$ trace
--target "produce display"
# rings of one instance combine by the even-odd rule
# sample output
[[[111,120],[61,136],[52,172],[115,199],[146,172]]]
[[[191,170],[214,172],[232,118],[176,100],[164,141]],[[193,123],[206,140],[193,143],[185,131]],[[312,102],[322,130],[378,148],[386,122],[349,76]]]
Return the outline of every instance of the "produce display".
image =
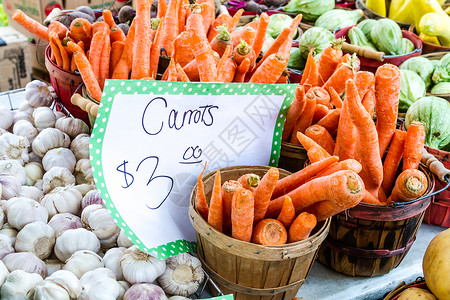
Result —
[[[338,28],[342,28],[354,25],[356,25],[361,18],[362,18],[364,14],[362,10],[357,9],[357,10],[334,9],[323,14],[315,21],[315,26],[325,28],[331,31],[333,31]]]

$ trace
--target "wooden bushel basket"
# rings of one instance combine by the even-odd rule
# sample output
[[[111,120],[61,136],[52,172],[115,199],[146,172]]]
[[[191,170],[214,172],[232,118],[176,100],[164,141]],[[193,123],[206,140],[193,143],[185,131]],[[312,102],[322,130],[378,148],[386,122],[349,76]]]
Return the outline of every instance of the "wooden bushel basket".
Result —
[[[254,300],[285,299],[293,299],[304,281],[312,266],[319,247],[328,233],[331,219],[319,223],[308,239],[294,243],[277,246],[265,246],[241,241],[230,237],[217,231],[207,224],[195,209],[196,185],[192,191],[189,213],[191,222],[197,234],[197,253],[203,264],[204,269],[224,294],[233,294],[236,300],[247,299]],[[252,173],[262,176],[268,171],[269,167],[259,166],[239,166],[221,169],[221,177],[223,182],[230,179],[237,180],[241,175]],[[206,196],[209,200],[214,181],[215,172],[211,172],[203,178]],[[291,174],[280,168],[280,178]]]
[[[362,276],[371,277],[386,274],[398,266],[412,245],[423,219],[425,211],[430,204],[435,183],[434,178],[430,171],[421,164],[419,168],[427,177],[428,187],[421,200],[415,200],[398,204],[394,206],[381,206],[361,203],[350,209],[332,217],[330,232],[319,251],[318,261],[340,273],[352,276]]]
[[[308,159],[307,155],[307,151],[305,149],[302,145],[298,145],[286,142],[282,142],[281,146],[279,162],[278,163],[278,167],[287,170],[291,172],[296,172],[304,168],[305,163]]]

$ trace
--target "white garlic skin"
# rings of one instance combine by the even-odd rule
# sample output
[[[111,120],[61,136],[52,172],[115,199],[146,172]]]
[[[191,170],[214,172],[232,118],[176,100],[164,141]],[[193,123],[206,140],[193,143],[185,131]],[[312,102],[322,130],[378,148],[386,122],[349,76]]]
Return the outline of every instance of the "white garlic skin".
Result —
[[[26,225],[24,227],[18,234],[16,238],[15,248],[17,252],[30,252],[34,254],[41,259],[44,259],[50,256],[52,250],[55,243],[55,233],[52,227],[46,223],[40,222],[34,222]]]
[[[98,253],[100,249],[100,242],[95,234],[83,228],[78,228],[76,229],[71,229],[64,231],[61,235],[57,237],[54,249],[54,253],[58,259],[64,262],[72,256],[76,251],[81,250],[89,250],[93,252]]]
[[[93,178],[91,164],[89,159],[81,159],[77,161],[75,168],[74,175],[76,179],[77,184],[81,184],[85,183],[90,184],[94,184],[94,180]]]
[[[112,217],[108,210],[101,205],[95,204],[86,207],[83,211],[81,215],[81,219],[85,227],[93,232],[97,237],[99,239],[103,249],[107,249],[113,247],[116,243],[117,237],[119,233],[119,228]]]
[[[55,236],[58,236],[65,231],[71,229],[82,228],[83,226],[81,219],[77,216],[70,213],[61,213],[54,215],[50,220],[48,224],[49,225],[53,228],[55,232]]]
[[[22,270],[13,270],[7,277],[5,282],[1,288],[1,299],[10,299],[15,300],[32,299],[34,292],[34,287],[42,283],[43,279],[40,275],[26,272]]]
[[[30,162],[25,165],[26,181],[26,185],[31,186],[33,186],[36,182],[38,180],[43,178],[44,170],[42,164],[37,162]]]
[[[16,160],[23,166],[29,159],[28,152],[29,142],[27,138],[22,136],[18,136],[14,134],[8,132],[0,135],[0,159],[11,159]]]
[[[66,168],[62,167],[55,166],[46,172],[43,177],[43,183],[42,188],[45,194],[58,187],[64,187],[70,185],[75,185],[75,178],[70,170]]]
[[[54,282],[48,280],[44,280],[43,282],[35,287],[34,294],[32,299],[35,300],[69,300],[71,299],[67,291],[62,287],[58,284]]]
[[[81,284],[79,280],[76,275],[69,271],[63,270],[59,270],[48,276],[45,280],[47,281],[51,281],[58,284],[59,285],[66,290],[70,297],[74,299],[75,299],[80,295],[81,291]]]
[[[9,128],[10,128],[13,123],[13,112],[9,109],[3,106],[0,106],[0,128],[7,130]]]
[[[38,202],[43,198],[44,194],[41,190],[36,187],[23,185],[21,188],[19,195],[19,197],[24,197],[32,199]]]
[[[123,280],[119,281],[117,281],[120,286],[121,287],[119,296],[118,296],[117,300],[123,300],[124,295],[127,290],[131,287],[131,284]]]
[[[17,234],[18,234],[18,231],[9,225],[9,223],[5,223],[0,230],[0,234],[3,235],[8,236],[11,241],[12,248],[13,247],[14,247]]]
[[[37,273],[44,279],[47,275],[47,268],[45,263],[35,255],[30,252],[18,252],[9,254],[3,258],[3,262],[10,272],[17,270],[22,270],[29,273]]]
[[[47,152],[49,150],[56,148],[64,147],[67,143],[68,138],[70,144],[70,138],[60,130],[55,128],[45,128],[40,132],[34,140],[32,144],[32,150],[38,157],[42,158]]]
[[[57,120],[55,127],[67,134],[72,138],[74,138],[78,135],[84,133],[85,134],[89,133],[89,128],[87,124],[83,121],[81,119],[68,117],[64,117]]]
[[[163,300],[167,300],[167,298],[163,290],[158,286],[154,284],[146,283],[137,283],[139,284],[134,284],[125,292],[123,300],[137,300],[142,299]]]
[[[4,206],[3,208],[4,204],[2,202],[0,209],[0,224],[2,227],[5,221],[5,217]],[[3,200],[6,201],[8,200]],[[6,206],[6,203],[5,204]]]
[[[4,258],[7,255],[15,252],[15,250],[12,244],[12,241],[10,237],[3,234],[0,234],[0,260]]]
[[[21,187],[20,180],[16,177],[11,175],[1,174],[0,175],[0,183],[1,199],[8,200],[19,195]]]
[[[124,230],[121,229],[118,236],[117,241],[118,246],[121,247],[129,248],[134,245],[133,244],[129,238],[126,235],[124,231]]]
[[[83,133],[76,136],[72,141],[70,145],[70,148],[75,155],[76,159],[79,160],[84,158],[85,159],[89,159],[89,148],[90,136],[87,134]]]
[[[23,101],[19,104],[19,108],[18,111],[20,111],[27,112],[31,114],[34,110],[36,108],[32,106],[28,101],[25,100]]]
[[[71,150],[66,148],[61,147],[59,148],[55,148],[48,151],[44,156],[42,160],[42,164],[45,171],[49,171],[53,167],[57,166],[62,167],[69,169],[72,174],[75,168],[76,160],[75,156]]]
[[[8,270],[2,261],[0,259],[0,288],[3,285],[6,279],[9,274],[9,272]]]
[[[29,102],[31,106],[36,107],[46,106],[50,106],[54,98],[56,98],[56,94],[54,88],[48,85],[44,82],[37,80],[33,80],[26,85],[25,90],[25,99]]]
[[[86,273],[81,277],[80,282],[82,286],[82,291],[77,300],[116,300],[120,296],[122,288],[120,284],[116,281],[113,273],[109,269],[103,268],[97,268],[97,269],[90,271]]]
[[[97,189],[93,189],[93,190],[88,191],[83,198],[81,202],[81,207],[83,211],[87,206],[95,204],[98,204],[104,207],[104,203],[102,198],[101,197],[100,193]]]
[[[47,209],[50,218],[59,213],[67,213],[78,214],[80,210],[82,197],[80,192],[72,186],[68,186],[64,187],[57,187],[53,189],[50,193],[48,193],[41,199],[40,204]]]
[[[14,228],[20,230],[27,224],[32,222],[39,221],[47,223],[48,219],[48,213],[46,209],[37,202],[29,198],[23,197],[16,197],[10,199],[6,204],[6,214],[8,217],[8,223]]]
[[[116,248],[112,248],[108,250],[105,254],[103,258],[103,260],[105,267],[106,268],[110,269],[114,274],[117,280],[124,280],[122,269],[120,263],[121,260],[123,256],[123,252],[127,249],[123,247],[118,247]]]
[[[21,185],[25,185],[26,181],[26,173],[25,169],[18,161],[14,160],[0,160],[0,174],[7,175],[11,175],[17,178],[19,181]]]
[[[48,276],[50,276],[57,271],[61,270],[64,265],[65,264],[57,259],[48,259],[43,261],[45,262],[47,268]]]
[[[188,298],[181,296],[172,296],[167,299],[169,300],[190,300],[190,298]]]
[[[35,162],[40,164],[40,166],[42,162],[42,158],[37,156],[30,148],[28,154],[29,158],[28,163]],[[31,185],[30,183],[29,185]]]
[[[56,119],[57,120],[61,118],[66,117],[66,114],[61,111],[54,111],[54,112]]]
[[[13,133],[16,135],[25,137],[28,139],[29,143],[32,143],[38,134],[38,128],[34,127],[32,123],[26,120],[19,120],[14,124],[13,129]]]
[[[16,111],[18,112],[14,112],[13,119],[13,124],[14,124],[22,120],[24,120],[31,123],[32,122],[32,118],[31,116],[32,112],[26,111]]]
[[[52,110],[48,107],[38,107],[33,111],[32,116],[33,124],[40,132],[42,129],[55,127],[56,117]]]
[[[91,251],[87,250],[79,250],[74,253],[66,262],[62,269],[69,271],[76,275],[79,279],[87,272],[94,270],[98,268],[103,268],[104,264],[103,259],[97,254]]]
[[[82,194],[83,198],[89,191],[94,190],[96,189],[95,185],[91,184],[81,184],[73,186]]]
[[[121,265],[123,273],[125,280],[133,284],[136,283],[149,283],[153,282],[160,276],[164,273],[166,266],[165,260],[160,260],[157,258],[139,250],[137,246],[133,246],[124,251],[123,257],[121,261]]]

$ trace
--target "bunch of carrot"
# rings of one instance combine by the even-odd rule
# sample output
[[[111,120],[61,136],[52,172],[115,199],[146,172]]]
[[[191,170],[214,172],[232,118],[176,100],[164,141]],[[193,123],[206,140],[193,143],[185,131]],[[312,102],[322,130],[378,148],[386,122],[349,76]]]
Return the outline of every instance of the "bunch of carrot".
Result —
[[[400,87],[400,71],[395,65],[385,64],[378,68],[375,74],[358,70],[358,58],[343,54],[338,42],[325,49],[317,62],[314,58],[313,51],[309,54],[301,83],[296,90],[295,97],[288,111],[282,139],[295,144],[300,144],[306,149],[309,160],[314,163],[335,155],[340,160],[330,168],[334,171],[345,170],[353,170],[363,179],[366,191],[362,202],[380,205],[393,201],[408,201],[420,197],[426,189],[427,183],[424,174],[418,168],[424,146],[425,130],[423,124],[415,123],[405,132],[396,129]],[[403,173],[396,177],[403,156]],[[377,122],[372,121],[375,112]],[[345,93],[345,100],[340,96]],[[382,159],[385,155],[384,164]]]
[[[255,174],[246,174],[235,180],[228,180],[222,183],[220,170],[217,170],[210,200],[208,205],[206,198],[202,179],[203,171],[198,178],[196,194],[196,208],[200,215],[215,229],[239,240],[265,245],[280,245],[300,241],[308,238],[318,221],[322,221],[342,211],[358,204],[364,196],[364,183],[355,171],[348,170],[338,171],[325,174],[333,164],[338,163],[338,157],[332,156],[312,164],[296,173],[283,178],[279,180],[279,170],[271,167],[262,178]]]

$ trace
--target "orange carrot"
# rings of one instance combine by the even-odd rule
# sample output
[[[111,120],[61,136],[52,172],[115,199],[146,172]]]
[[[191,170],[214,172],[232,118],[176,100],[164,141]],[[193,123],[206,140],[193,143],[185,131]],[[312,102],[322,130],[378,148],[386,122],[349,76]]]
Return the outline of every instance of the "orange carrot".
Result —
[[[137,0],[136,5],[136,14],[135,43],[133,49],[133,57],[131,75],[131,79],[138,79],[150,76],[150,59],[151,39],[150,8],[153,0]],[[171,2],[177,3],[177,0]],[[172,43],[175,38],[173,38]]]
[[[248,173],[250,174],[245,174],[241,176],[238,180],[238,181],[241,185],[243,187],[253,192],[260,182],[260,176],[257,175],[252,173]]]
[[[312,120],[314,116],[315,102],[316,102],[315,98],[311,99],[305,96],[306,100],[305,108],[304,108],[303,112],[298,119],[291,136],[290,142],[294,144],[300,144],[297,137],[297,132],[299,132],[304,133],[307,127],[308,128],[311,124]]]
[[[109,25],[104,22],[105,21],[101,21],[99,22],[95,22],[92,26],[92,36],[93,36],[98,32],[104,31],[109,33],[110,29]]]
[[[330,175],[338,171],[346,170],[350,170],[355,172],[358,173],[362,170],[362,166],[359,162],[354,159],[349,159],[341,161],[340,161],[330,166],[317,174],[315,178],[317,178]]]
[[[369,90],[373,88],[375,81],[375,77],[373,73],[365,71],[357,71],[355,75],[354,79],[356,86],[358,90],[359,96],[361,100],[365,97],[364,96]]]
[[[90,95],[96,100],[100,102],[102,94],[100,87],[90,64],[87,58],[84,53],[80,52],[75,52],[74,55],[76,64],[85,85]]]
[[[355,127],[350,118],[351,113],[348,106],[348,100],[344,101],[339,120],[336,139],[335,149],[333,154],[340,157],[340,160],[346,160],[344,159],[354,158],[357,140],[355,139],[356,135],[356,131]]]
[[[242,187],[238,187],[233,195],[231,212],[232,230],[232,237],[240,240],[249,242],[251,241],[253,225],[254,215],[254,200],[252,192]]]
[[[202,3],[202,9],[200,13],[201,14],[203,18],[204,28],[205,33],[209,33],[208,32],[210,29],[215,17],[215,7],[214,3]]]
[[[211,197],[208,218],[208,223],[219,232],[223,232],[223,204],[221,192],[221,179],[220,170],[217,170]],[[170,8],[170,3],[169,6]]]
[[[279,56],[275,54],[272,54],[258,67],[252,76],[249,82],[256,83],[261,83],[272,84],[276,82],[283,72],[287,66],[288,60]]]
[[[285,196],[283,205],[280,213],[277,219],[279,221],[287,228],[289,228],[294,220],[296,215],[294,206],[293,206],[291,198],[289,196]]]
[[[309,93],[315,97],[316,97],[316,104],[319,104],[324,105],[330,108],[331,108],[330,98],[330,94],[324,89],[320,87],[316,86],[314,88],[314,86],[309,89],[308,88],[308,93]]]
[[[189,0],[179,0],[177,9],[178,9],[177,15],[178,19],[178,33],[180,33],[184,31],[185,30],[186,18],[186,5],[189,5]]]
[[[167,10],[165,17],[163,21],[164,25],[163,29],[160,33],[161,37],[161,43],[158,50],[162,48],[167,52],[167,56],[171,57],[173,53],[173,42],[179,34],[178,29],[179,24],[178,19],[178,2],[182,0],[173,0],[169,2]],[[138,32],[138,29],[135,30]]]
[[[49,41],[47,31],[47,27],[44,26],[38,22],[29,17],[20,10],[16,9],[13,13],[12,15],[12,19],[19,23],[22,27],[35,36],[39,39],[46,41]]]
[[[251,62],[249,58],[245,58],[241,63],[236,69],[235,75],[233,81],[234,82],[244,82],[245,76],[247,73],[249,71]]]
[[[185,82],[190,82],[189,78],[188,77],[184,71],[180,64],[177,63],[176,66],[178,77],[178,81]]]
[[[362,200],[360,201],[363,203],[371,204],[376,205],[383,205],[383,203],[376,198],[378,197],[376,197],[368,191],[366,190],[364,194],[364,196]]]
[[[161,50],[162,36],[161,34],[165,25],[164,18],[164,16],[160,21],[157,29],[156,30],[155,36],[151,45],[150,54],[150,76],[156,78],[159,61]]]
[[[223,55],[219,61],[218,65],[217,66],[217,74],[216,81],[219,82],[224,82],[225,80],[226,71],[225,70],[226,66],[226,62],[231,51],[231,47],[232,46],[228,45]]]
[[[301,84],[309,84],[313,87],[314,87],[318,86],[319,80],[319,75],[316,61],[314,57],[314,49],[311,49],[308,55],[308,56],[302,77],[301,82]]]
[[[346,80],[354,78],[356,70],[359,64],[359,61],[355,54],[344,63],[338,66],[336,70],[324,84],[322,87],[329,92],[329,87],[333,87],[338,94],[340,95],[344,92],[345,88],[345,84]]]
[[[224,233],[227,234],[231,234],[231,215],[232,199],[235,192],[238,187],[242,187],[242,185],[237,181],[231,180],[227,180],[222,186],[221,191],[223,206],[223,225]]]
[[[113,72],[112,79],[128,79],[132,67],[133,55],[133,48],[135,37],[135,23],[133,19],[133,21],[126,38],[125,43],[124,49],[122,55]]]
[[[55,32],[58,36],[60,40],[64,39],[67,35],[68,34],[68,30],[67,27],[60,22],[58,21],[52,21],[48,27],[47,31],[47,35],[51,32]]]
[[[167,69],[168,76],[167,77],[167,81],[177,81],[178,76],[176,67],[175,63],[173,59],[171,59],[169,65]]]
[[[204,190],[204,184],[202,178],[206,167],[206,163],[205,165],[197,180],[196,201],[196,208],[197,210],[205,221],[208,221],[209,210]]]
[[[117,27],[111,27],[110,34],[110,38],[111,42],[120,41],[125,41],[126,37],[124,33],[121,28]]]
[[[209,42],[212,42],[215,37],[219,34],[219,27],[223,26],[228,29],[226,30],[229,32],[232,30],[229,30],[229,25],[232,19],[230,15],[226,13],[219,14],[212,24],[207,36]],[[230,41],[231,39],[231,34],[230,36]]]
[[[236,28],[244,12],[244,9],[239,9],[233,16],[231,20],[230,21],[229,26],[228,28],[230,32],[233,32]],[[261,21],[262,15],[261,13],[259,21]]]
[[[218,53],[221,58],[227,47],[232,45],[231,42],[231,36],[226,26],[222,25],[217,27],[218,34],[216,35],[210,43],[211,47],[212,50],[217,52]]]
[[[317,219],[315,215],[306,212],[302,212],[293,222],[289,230],[289,240],[288,238],[289,243],[293,243],[299,241],[307,239],[316,225],[317,223]]]
[[[417,121],[413,121],[409,126],[407,132],[404,144],[403,157],[403,171],[407,169],[418,169],[421,160],[424,147],[425,137],[425,128],[422,123]]]
[[[399,175],[397,179],[391,195],[388,199],[388,202],[392,201],[397,202],[408,201],[416,199],[424,194],[428,186],[427,178],[422,172],[416,169],[406,169]]]
[[[264,218],[274,189],[277,183],[279,176],[279,169],[272,167],[263,177],[258,185],[253,192],[254,200],[254,222],[257,223]]]
[[[83,42],[81,41],[77,43],[75,43],[72,41],[68,41],[67,44],[67,48],[69,48],[72,53],[79,52],[83,52],[84,54],[84,45],[82,48],[81,45],[83,45]]]
[[[63,61],[58,45],[55,43],[54,43],[53,39],[50,39],[49,42],[50,48],[51,46],[52,54],[55,58],[57,66],[62,67],[63,65]]]
[[[237,47],[241,41],[243,41],[250,45],[252,44],[256,36],[256,30],[251,27],[247,27],[240,30],[239,29],[240,35],[237,37],[233,37],[232,35],[232,42],[234,47]]]
[[[280,56],[284,57],[284,58],[288,59],[290,55],[290,51],[292,44],[293,38],[295,34],[302,19],[302,14],[298,14],[291,22],[290,26],[289,27],[290,31],[289,35],[287,39],[280,48],[278,52]]]
[[[157,17],[160,19],[165,16],[167,9],[167,4],[166,0],[158,0],[158,6],[157,13]]]
[[[375,92],[373,89],[369,89],[364,96],[362,103],[364,107],[371,117],[372,116],[374,115],[376,101]]]
[[[234,48],[233,54],[233,58],[238,65],[241,64],[244,59],[248,57],[252,62],[253,59],[255,54],[253,50],[249,46],[247,42],[243,40],[241,40],[239,44]]]
[[[332,86],[331,88],[330,86],[329,90],[329,94],[331,99],[331,103],[337,108],[342,108],[343,104],[343,102],[339,95]]]
[[[280,34],[275,40],[269,48],[264,54],[263,56],[254,69],[258,69],[261,65],[269,56],[278,52],[280,48],[285,42],[289,38],[290,30],[289,28],[284,28]]]
[[[110,74],[109,76],[111,79],[115,68],[121,57],[124,50],[125,44],[124,42],[120,41],[116,41],[111,44],[110,64]]]
[[[235,75],[236,69],[236,64],[233,59],[229,57],[229,58],[226,59],[222,74],[223,82],[232,82]]]
[[[335,134],[338,128],[338,127],[341,111],[340,107],[332,110],[325,116],[320,120],[317,123],[317,125],[323,126],[331,135]]]
[[[280,221],[273,219],[265,219],[257,223],[253,230],[252,241],[254,243],[264,245],[282,245],[287,242],[288,234],[284,225]]]
[[[405,131],[398,130],[396,129],[390,144],[389,149],[384,161],[383,168],[383,178],[382,187],[385,192],[390,193],[395,182],[396,175],[398,168],[400,164],[403,153],[405,139],[407,134]]]
[[[260,16],[260,21],[258,25],[258,27],[256,31],[255,37],[251,46],[255,54],[254,59],[254,61],[252,61],[252,65],[254,65],[258,56],[260,55],[264,42],[269,22],[269,17],[266,13],[262,13]]]
[[[98,82],[100,83],[100,67],[101,69],[100,63],[102,50],[104,45],[104,41],[106,38],[107,33],[104,31],[98,31],[92,38],[89,56],[89,61]]]
[[[60,56],[61,56],[62,63],[61,67],[66,70],[70,70],[70,59],[67,52],[63,46],[56,32],[50,32],[49,35],[49,39],[58,47]]]
[[[331,76],[334,72],[343,55],[342,50],[341,50],[344,40],[345,39],[339,39],[334,42],[328,47],[323,50],[318,61],[319,85],[322,86]]]
[[[295,125],[297,121],[303,112],[306,105],[306,102],[304,88],[302,85],[298,85],[296,88],[294,100],[292,102],[288,110],[286,115],[286,119],[283,130],[282,137],[282,141],[288,141],[291,135]]]
[[[311,124],[315,124],[316,123],[324,117],[330,112],[330,110],[327,105],[319,104],[316,101],[316,105],[314,109],[314,115]],[[309,92],[308,93],[309,95]]]
[[[70,27],[70,33],[75,42],[83,41],[87,49],[89,48],[92,36],[93,36],[92,30],[92,26],[90,22],[83,18],[77,18],[72,21]]]
[[[183,67],[183,70],[191,81],[200,81],[200,78],[198,68],[198,64],[196,60],[194,59]]]
[[[109,77],[110,65],[111,46],[110,39],[109,35],[106,35],[105,38],[104,43],[101,54],[100,61],[99,80],[99,84],[101,89],[103,90],[104,84],[106,79]]]
[[[323,148],[331,155],[334,151],[335,143],[329,132],[322,126],[316,124],[311,126],[306,129],[305,134],[306,136],[310,138],[318,144]]]
[[[307,151],[307,153],[309,160],[313,163],[319,161],[323,159],[331,156],[327,151],[313,140],[302,133],[301,132],[297,132],[297,137],[299,141],[302,145]]]
[[[189,42],[191,46],[198,65],[199,77],[202,82],[212,82],[216,80],[217,73],[217,69],[214,57],[210,46],[205,36],[201,37],[193,31],[189,30],[190,33]]]
[[[376,127],[378,135],[380,156],[383,156],[395,131],[397,120],[399,99],[400,87],[400,72],[397,66],[389,64],[384,64],[378,68],[375,74],[375,91],[376,103],[375,107],[377,118],[377,122]]]
[[[103,19],[105,22],[110,28],[115,27],[117,26],[112,15],[111,11],[106,9],[105,8],[102,12]]]

